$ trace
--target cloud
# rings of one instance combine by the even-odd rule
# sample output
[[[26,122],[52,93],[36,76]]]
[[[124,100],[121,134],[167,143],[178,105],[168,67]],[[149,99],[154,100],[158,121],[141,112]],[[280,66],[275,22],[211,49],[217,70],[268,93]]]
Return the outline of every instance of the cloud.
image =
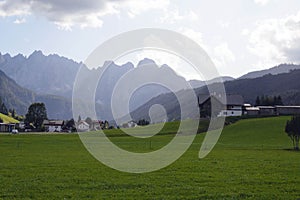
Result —
[[[26,19],[24,18],[20,19],[16,19],[14,22],[14,24],[21,24],[26,23]]]
[[[0,1],[0,17],[20,16],[30,15],[30,5],[31,7],[29,0],[28,2],[17,0],[13,0],[7,1],[9,0],[3,0],[5,1]]]
[[[195,42],[199,44],[204,50],[207,50],[207,48],[203,41],[203,36],[201,32],[197,31],[193,30],[195,29],[181,27],[178,31],[179,32],[184,35],[191,39]]]
[[[262,6],[263,6],[269,3],[270,0],[254,0],[254,3],[258,4]]]
[[[178,8],[174,9],[165,9],[164,12],[164,16],[161,17],[160,20],[163,23],[169,23],[173,24],[179,21],[185,20],[192,21],[198,20],[198,15],[192,11],[191,10],[185,13],[180,13]]]
[[[75,26],[82,28],[90,27],[94,28],[101,27],[103,24],[102,18],[105,16],[115,14],[119,14],[121,10],[126,12],[130,17],[134,17],[152,9],[162,9],[169,5],[169,0],[151,0],[147,1],[133,0],[76,0],[69,1],[65,0],[45,0],[41,1],[37,0],[2,0],[0,3],[0,17],[9,17],[13,16],[21,18],[30,15],[41,16],[52,22],[62,29],[70,30]]]
[[[212,59],[217,67],[223,68],[226,67],[230,67],[229,63],[230,64],[233,63],[236,59],[234,53],[231,51],[226,42],[224,42],[216,46],[213,50],[212,55]]]
[[[19,17],[23,17],[27,15],[35,15],[44,17],[50,21],[56,24],[63,29],[70,29],[74,26],[78,25],[82,28],[87,27],[101,27],[103,23],[101,17],[105,15],[110,14],[117,12],[113,6],[116,2],[116,1],[87,0],[83,1],[79,0],[68,1],[54,0],[45,0],[41,1],[35,0],[5,0],[0,2],[0,16],[4,17],[15,16]]]
[[[122,8],[127,11],[127,13],[130,18],[133,18],[141,14],[150,10],[161,10],[169,6],[170,2],[169,0],[150,0],[146,1],[142,0],[127,0],[123,2],[121,10]]]
[[[249,39],[249,45],[248,47],[249,51],[262,59],[261,64],[268,65],[278,64],[280,62],[293,62],[300,63],[300,11],[298,14],[289,16],[285,18],[277,19],[270,19],[264,20],[257,22],[253,30],[245,31],[244,33]]]

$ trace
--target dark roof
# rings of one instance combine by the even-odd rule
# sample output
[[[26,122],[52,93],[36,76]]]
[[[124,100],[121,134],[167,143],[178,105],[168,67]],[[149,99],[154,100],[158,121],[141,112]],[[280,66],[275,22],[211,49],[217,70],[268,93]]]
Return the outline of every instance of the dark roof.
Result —
[[[227,105],[242,105],[244,104],[244,100],[242,96],[240,95],[226,95],[227,101]]]
[[[240,95],[226,95],[226,104],[229,105],[241,105],[241,107],[244,103],[244,100],[242,96]],[[211,96],[209,95],[199,95],[198,97],[198,101],[199,105],[201,105],[207,101]],[[217,98],[220,102],[220,98],[215,97]]]
[[[203,104],[207,99],[208,101],[208,99],[210,96],[211,95],[201,94],[198,96],[198,101],[199,105]]]
[[[62,126],[64,122],[63,120],[44,120],[43,123],[44,125],[53,126]]]
[[[274,106],[277,108],[289,108],[300,109],[300,106]]]

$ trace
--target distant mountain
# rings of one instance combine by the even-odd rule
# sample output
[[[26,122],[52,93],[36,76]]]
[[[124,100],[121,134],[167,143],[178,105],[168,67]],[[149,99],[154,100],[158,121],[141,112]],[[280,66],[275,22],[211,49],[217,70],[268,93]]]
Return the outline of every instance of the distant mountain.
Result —
[[[15,108],[18,114],[26,114],[28,108],[31,103],[36,102],[43,102],[45,103],[48,115],[49,118],[60,119],[62,118],[65,119],[71,118],[72,115],[71,110],[71,102],[64,98],[58,96],[50,95],[40,95],[33,92],[20,86],[13,80],[7,76],[4,72],[0,70],[0,96],[8,108]]]
[[[253,79],[240,79],[232,81],[226,82],[225,85],[226,92],[230,94],[239,94],[243,96],[246,102],[254,104],[257,96],[267,95],[272,96],[277,95],[281,95],[284,104],[289,105],[300,105],[300,69],[296,70],[293,70],[288,73],[282,73],[275,75],[268,74],[264,76]]]
[[[240,79],[251,79],[261,77],[268,74],[275,75],[279,74],[286,73],[290,72],[291,70],[300,69],[300,65],[290,64],[281,64],[279,65],[269,69],[258,71],[251,72],[244,75],[239,78]]]
[[[82,64],[61,56],[54,54],[46,56],[40,51],[35,51],[28,58],[20,54],[13,57],[8,54],[4,55],[0,54],[0,68],[10,79],[11,86],[7,86],[2,92],[2,97],[7,99],[7,103],[18,108],[19,113],[24,113],[28,105],[35,100],[43,101],[47,104],[48,112],[53,117],[62,119],[71,117],[71,101],[73,86],[77,73],[81,66],[84,67],[84,70],[93,77],[99,77],[101,73],[103,75],[99,81],[95,96],[97,113],[100,119],[113,119],[111,108],[111,97],[119,80],[125,77],[129,74],[134,74],[130,81],[139,80],[143,80],[147,78],[147,74],[144,73],[144,68],[148,70],[149,75],[155,75],[157,79],[175,83],[183,86],[177,91],[186,89],[185,84],[185,79],[177,74],[167,65],[158,66],[153,60],[146,58],[142,60],[135,66],[129,62],[120,66],[112,62],[104,72],[101,66],[96,69],[88,69]],[[281,79],[273,78],[277,75],[289,76],[289,78],[283,78],[287,83],[294,75],[285,75],[283,74],[295,69],[300,69],[300,65],[283,64],[276,67],[266,70],[249,73],[236,80],[230,77],[221,77],[207,81],[208,84],[216,84],[224,81],[227,92],[240,94],[244,95],[247,101],[252,102],[257,95],[268,94],[281,94],[283,99],[287,103],[298,104],[297,95],[298,89],[294,87],[289,83],[283,85]],[[170,119],[175,119],[178,113],[173,108],[176,103],[172,100],[168,89],[158,84],[152,83],[138,88],[133,94],[129,103],[129,111],[133,113],[139,109],[139,113],[143,113],[146,107],[151,107],[151,102],[160,102],[166,93],[168,100],[163,100],[171,113]],[[205,92],[205,81],[191,80],[189,82],[191,86],[201,93]],[[89,91],[89,85],[92,79],[88,78],[83,86],[82,90]],[[268,85],[264,85],[269,74],[274,74],[267,83]],[[272,82],[277,79],[278,83]],[[295,74],[297,72],[291,72],[291,74]],[[126,81],[123,85],[127,85]],[[280,90],[285,86],[284,90]],[[14,84],[11,83],[14,79]]]
[[[2,70],[18,84],[25,88],[27,88],[40,96],[50,96],[48,95],[62,96],[70,101],[72,96],[73,86],[78,71],[80,66],[85,67],[82,63],[78,63],[72,60],[54,54],[52,55],[46,56],[40,51],[34,51],[28,58],[20,54],[11,58],[10,54],[0,55],[0,70]],[[100,119],[112,119],[111,106],[111,96],[118,81],[126,74],[130,72],[135,74],[135,76],[131,81],[137,78],[141,80],[148,75],[144,73],[143,68],[147,67],[149,70],[151,67],[150,73],[155,74],[158,79],[164,80],[168,80],[175,83],[184,85],[185,79],[178,75],[167,65],[159,66],[151,59],[145,58],[139,62],[135,68],[130,62],[120,66],[112,62],[104,72],[102,67],[100,66],[96,69],[92,69],[84,68],[87,73],[92,77],[99,77],[101,73],[102,76],[98,83],[98,87],[96,91],[95,98],[97,106],[97,112]],[[130,100],[130,111],[134,110],[154,97],[170,91],[168,89],[157,84],[148,84],[136,90]],[[88,86],[91,79],[86,79],[83,90],[88,90]],[[49,108],[52,104],[48,104]]]
[[[152,59],[145,58],[138,63],[137,67],[134,67],[130,62],[122,66],[119,66],[112,62],[109,66],[106,71],[102,72],[103,68],[98,68],[94,73],[95,76],[99,76],[97,74],[103,73],[102,77],[99,82],[98,87],[96,94],[96,101],[98,105],[98,114],[99,118],[103,119],[104,118],[109,120],[113,119],[111,108],[111,98],[117,84],[123,77],[123,82],[124,90],[128,89],[125,87],[131,85],[137,80],[147,80],[147,78],[151,76],[154,77],[158,80],[163,80],[169,83],[174,83],[178,86],[179,85],[178,91],[185,88],[186,80],[182,77],[177,75],[169,66],[165,65],[159,67]],[[153,83],[149,83],[145,85],[136,85],[138,86],[132,95],[130,99],[129,105],[121,105],[124,106],[129,106],[129,111],[133,111],[151,99],[159,95],[169,92],[169,89],[159,84]],[[123,95],[119,94],[121,96],[118,98],[123,98]],[[132,78],[124,79],[128,76]]]
[[[224,83],[225,89],[227,94],[238,94],[243,96],[246,103],[255,104],[255,100],[257,96],[268,95],[268,96],[281,95],[284,105],[300,105],[300,70],[292,70],[291,72],[274,75],[269,74],[262,77],[251,79],[238,79],[231,81],[227,81]],[[151,107],[156,104],[159,104],[165,107],[168,117],[169,121],[175,120],[179,120],[181,115],[180,110],[179,104],[176,98],[175,94],[169,93],[163,94],[152,99],[145,104],[134,111],[131,114],[134,120],[145,119],[149,120],[150,119],[148,114]],[[189,98],[187,91],[181,91],[176,93],[180,98],[185,98],[184,102],[187,105],[191,104],[191,98]],[[203,86],[194,90],[197,95],[204,94],[208,94],[207,86]],[[192,118],[198,115],[193,110],[187,115],[183,118]],[[216,87],[219,83],[213,83],[211,87]]]
[[[81,64],[69,59],[59,56],[55,54],[46,56],[40,51],[34,51],[28,58],[20,54],[16,56],[12,57],[8,54],[2,55],[0,53],[0,69],[7,75],[14,80],[20,85],[33,91],[39,94],[49,94],[58,95],[66,97],[71,97],[72,93],[73,85],[75,78],[77,72]]]
[[[202,87],[208,84],[216,83],[221,82],[231,81],[235,79],[229,76],[222,76],[217,78],[216,78],[206,81],[194,80],[190,80],[189,82],[192,88],[197,88]]]

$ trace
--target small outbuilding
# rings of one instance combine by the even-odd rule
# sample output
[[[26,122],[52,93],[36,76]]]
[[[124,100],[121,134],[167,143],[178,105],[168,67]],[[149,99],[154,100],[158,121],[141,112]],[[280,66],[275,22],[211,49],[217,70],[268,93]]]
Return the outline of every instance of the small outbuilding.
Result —
[[[276,115],[276,110],[274,106],[258,106],[259,110],[259,115],[264,116],[269,116]]]
[[[279,115],[300,115],[300,106],[276,106],[276,113]]]

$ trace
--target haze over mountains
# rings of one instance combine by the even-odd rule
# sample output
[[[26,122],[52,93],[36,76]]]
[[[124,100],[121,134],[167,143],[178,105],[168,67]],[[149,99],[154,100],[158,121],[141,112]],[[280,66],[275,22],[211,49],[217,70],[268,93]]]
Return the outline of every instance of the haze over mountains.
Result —
[[[239,78],[240,79],[251,79],[261,77],[268,74],[277,75],[277,74],[286,73],[290,72],[291,70],[300,69],[300,65],[288,64],[281,64],[279,65],[269,69],[257,71],[251,72],[244,75]]]
[[[20,103],[10,104],[15,107],[20,114],[25,114],[27,108],[31,102],[43,99],[50,103],[46,105],[50,118],[71,117],[71,101],[73,86],[78,69],[82,67],[93,77],[98,77],[103,73],[102,77],[99,81],[96,96],[97,112],[101,118],[108,119],[112,119],[112,115],[110,105],[112,93],[117,82],[127,73],[133,71],[139,79],[143,79],[144,74],[142,69],[146,66],[151,69],[151,73],[155,73],[157,77],[165,80],[169,78],[169,82],[173,81],[180,85],[184,86],[185,79],[175,73],[171,68],[166,65],[160,67],[152,60],[146,58],[140,61],[135,68],[131,62],[119,66],[112,62],[104,72],[102,67],[89,70],[83,65],[72,60],[56,55],[45,56],[41,51],[36,51],[27,58],[20,54],[11,58],[10,54],[0,55],[0,68],[10,79],[3,76],[2,80],[6,79],[19,90],[23,87],[24,91],[31,94],[32,98],[26,98],[22,95],[17,98]],[[150,84],[135,91],[130,102],[130,112],[145,103],[155,96],[168,92],[165,87],[155,84]],[[60,111],[65,111],[63,115],[58,115],[57,112],[52,112],[53,105],[47,98],[51,96],[52,100],[54,98],[59,99],[66,105]],[[3,90],[2,96],[6,96],[5,102],[14,101],[4,94],[10,93]],[[86,80],[83,90],[89,90],[88,84],[90,80]],[[185,89],[183,87],[179,89]]]
[[[26,57],[20,54],[11,58],[10,54],[0,55],[0,94],[8,108],[15,108],[19,114],[25,114],[30,103],[37,101],[45,102],[48,112],[50,118],[63,119],[72,118],[71,105],[71,101],[73,86],[76,76],[78,70],[81,66],[85,68],[82,64],[66,58],[54,54],[46,56],[40,51],[35,51],[32,55]],[[235,80],[230,77],[222,77],[207,81],[208,84],[216,84],[219,82],[225,82],[225,87],[228,93],[243,95],[246,101],[252,103],[257,95],[281,95],[285,103],[292,104],[300,104],[300,85],[297,83],[300,77],[300,69],[300,65],[286,64],[282,64],[268,70],[265,70],[249,73]],[[145,76],[143,67],[147,66],[151,73],[155,73],[159,79],[168,79],[169,82],[175,82],[182,86],[180,95],[184,95],[185,83],[185,79],[174,72],[168,65],[158,66],[153,60],[145,58],[136,67],[129,62],[121,66],[114,63],[110,64],[106,71],[100,71],[104,68],[100,68],[90,70],[86,68],[87,72],[96,77],[103,73],[103,75],[99,82],[95,97],[97,112],[100,118],[109,120],[113,119],[110,106],[112,93],[117,82],[127,73],[134,73],[136,77],[141,79]],[[135,119],[142,118],[146,118],[148,114],[148,110],[154,103],[164,105],[169,115],[169,120],[175,119],[178,114],[177,110],[178,103],[169,90],[156,84],[150,84],[135,91],[130,101],[129,109]],[[194,80],[188,81],[198,94],[207,92],[204,81]],[[89,90],[88,83],[82,90]]]

